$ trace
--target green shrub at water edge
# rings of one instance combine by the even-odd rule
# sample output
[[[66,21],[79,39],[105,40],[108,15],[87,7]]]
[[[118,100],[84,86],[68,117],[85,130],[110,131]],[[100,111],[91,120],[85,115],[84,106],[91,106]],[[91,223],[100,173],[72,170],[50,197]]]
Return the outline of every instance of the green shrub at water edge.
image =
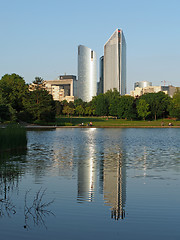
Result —
[[[23,127],[17,124],[11,124],[4,128],[0,128],[0,151],[16,149],[26,148],[27,144],[27,142],[26,129]]]
[[[65,125],[66,126],[73,126],[73,124],[71,123],[66,122]]]

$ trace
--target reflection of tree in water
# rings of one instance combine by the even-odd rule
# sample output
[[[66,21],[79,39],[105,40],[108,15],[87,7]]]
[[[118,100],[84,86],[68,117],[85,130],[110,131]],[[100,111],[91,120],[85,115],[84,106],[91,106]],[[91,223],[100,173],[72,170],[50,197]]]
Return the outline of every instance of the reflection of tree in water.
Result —
[[[12,168],[12,166],[6,166],[6,167],[2,169],[0,167],[0,193],[4,199],[6,199],[9,192],[15,190],[13,189],[18,189],[18,186],[21,174],[23,173],[19,172],[19,169],[15,168]]]
[[[0,216],[9,216],[16,213],[15,207],[11,200],[10,195],[15,189],[18,190],[18,187],[19,181],[21,177],[24,172],[21,166],[20,160],[21,161],[20,157],[18,152],[14,153],[6,152],[0,154]],[[25,153],[24,150],[23,153]]]
[[[11,153],[4,153],[0,155],[0,217],[4,217],[9,216],[9,217],[16,213],[16,207],[13,203],[11,196],[13,191],[18,191],[20,181],[22,176],[25,172],[25,170],[22,159],[20,153],[13,154]],[[24,228],[30,229],[29,224],[32,219],[34,226],[41,225],[46,227],[44,218],[48,216],[53,214],[48,208],[53,201],[49,202],[45,202],[44,199],[45,194],[45,190],[40,189],[34,196],[33,200],[31,202],[28,193],[31,191],[27,191],[25,195],[24,210],[25,223]]]
[[[15,207],[11,201],[9,197],[5,198],[7,199],[0,199],[0,217],[6,216],[10,217],[11,215],[16,213]]]
[[[48,207],[55,201],[53,200],[49,202],[44,202],[43,198],[44,198],[46,190],[39,189],[35,195],[33,200],[29,202],[28,195],[30,191],[30,190],[26,192],[25,197],[24,211],[25,223],[24,228],[30,229],[30,223],[33,222],[34,226],[42,225],[43,226],[46,228],[45,219],[47,216],[54,215],[52,211],[48,210]]]
[[[30,149],[28,152],[28,159],[30,159],[32,160],[28,162],[28,167],[32,173],[35,179],[36,184],[37,183],[41,183],[42,177],[44,177],[47,173],[49,171],[49,167],[51,167],[52,161],[50,160],[53,154],[52,155],[51,149],[50,149],[46,146],[44,144],[40,145],[32,144],[30,145]]]

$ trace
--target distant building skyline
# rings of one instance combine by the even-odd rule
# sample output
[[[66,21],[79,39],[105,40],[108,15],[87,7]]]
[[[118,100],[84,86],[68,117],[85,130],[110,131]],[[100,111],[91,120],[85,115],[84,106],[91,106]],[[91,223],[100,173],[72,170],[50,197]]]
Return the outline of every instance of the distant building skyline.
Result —
[[[119,91],[120,95],[125,95],[126,93],[126,43],[124,35],[122,30],[120,29],[116,29],[104,46],[104,82],[103,80],[104,88],[104,93],[111,89],[113,90],[115,88]]]
[[[147,86],[146,82],[147,83],[148,82],[143,81],[145,82],[138,82],[140,83],[138,87],[138,83],[137,86],[133,91],[130,91],[130,95],[134,97],[138,97],[143,95],[144,94],[152,93],[165,92],[163,93],[167,94],[172,98],[176,91],[180,91],[180,87],[176,87],[171,85],[167,86],[152,86],[152,84],[150,81]],[[136,82],[135,85],[136,87]]]
[[[78,48],[78,77],[77,86],[78,84],[77,92],[77,96],[83,100],[88,102],[92,100],[92,97],[97,95],[97,59],[95,51],[83,45],[79,45]]]

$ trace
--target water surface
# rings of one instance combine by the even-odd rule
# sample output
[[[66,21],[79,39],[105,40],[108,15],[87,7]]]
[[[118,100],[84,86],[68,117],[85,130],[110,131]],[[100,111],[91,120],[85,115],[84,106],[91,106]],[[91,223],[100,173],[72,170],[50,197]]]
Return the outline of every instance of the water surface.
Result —
[[[93,128],[87,129],[60,129],[48,131],[28,131],[28,151],[16,154],[6,154],[1,156],[0,175],[1,185],[0,190],[0,225],[2,239],[102,239],[180,239],[180,233],[179,227],[180,217],[180,129],[97,129]]]

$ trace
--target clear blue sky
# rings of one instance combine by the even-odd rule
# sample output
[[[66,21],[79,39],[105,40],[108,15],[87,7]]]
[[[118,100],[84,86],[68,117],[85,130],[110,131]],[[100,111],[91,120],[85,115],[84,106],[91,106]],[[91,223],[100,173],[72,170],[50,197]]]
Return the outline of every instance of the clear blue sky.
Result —
[[[125,35],[127,46],[127,86],[128,92],[133,89],[134,82],[143,80],[152,81],[153,85],[161,85],[161,81],[165,80],[169,84],[176,86],[180,86],[180,0],[141,0],[89,0],[91,1],[73,0],[0,0],[0,77],[7,73],[10,74],[14,72],[24,77],[25,81],[28,83],[32,82],[36,76],[40,76],[45,80],[51,80],[64,73],[77,75],[77,48],[80,43],[96,51],[98,58],[103,55],[103,47],[105,43],[109,38],[116,28],[121,28]]]

